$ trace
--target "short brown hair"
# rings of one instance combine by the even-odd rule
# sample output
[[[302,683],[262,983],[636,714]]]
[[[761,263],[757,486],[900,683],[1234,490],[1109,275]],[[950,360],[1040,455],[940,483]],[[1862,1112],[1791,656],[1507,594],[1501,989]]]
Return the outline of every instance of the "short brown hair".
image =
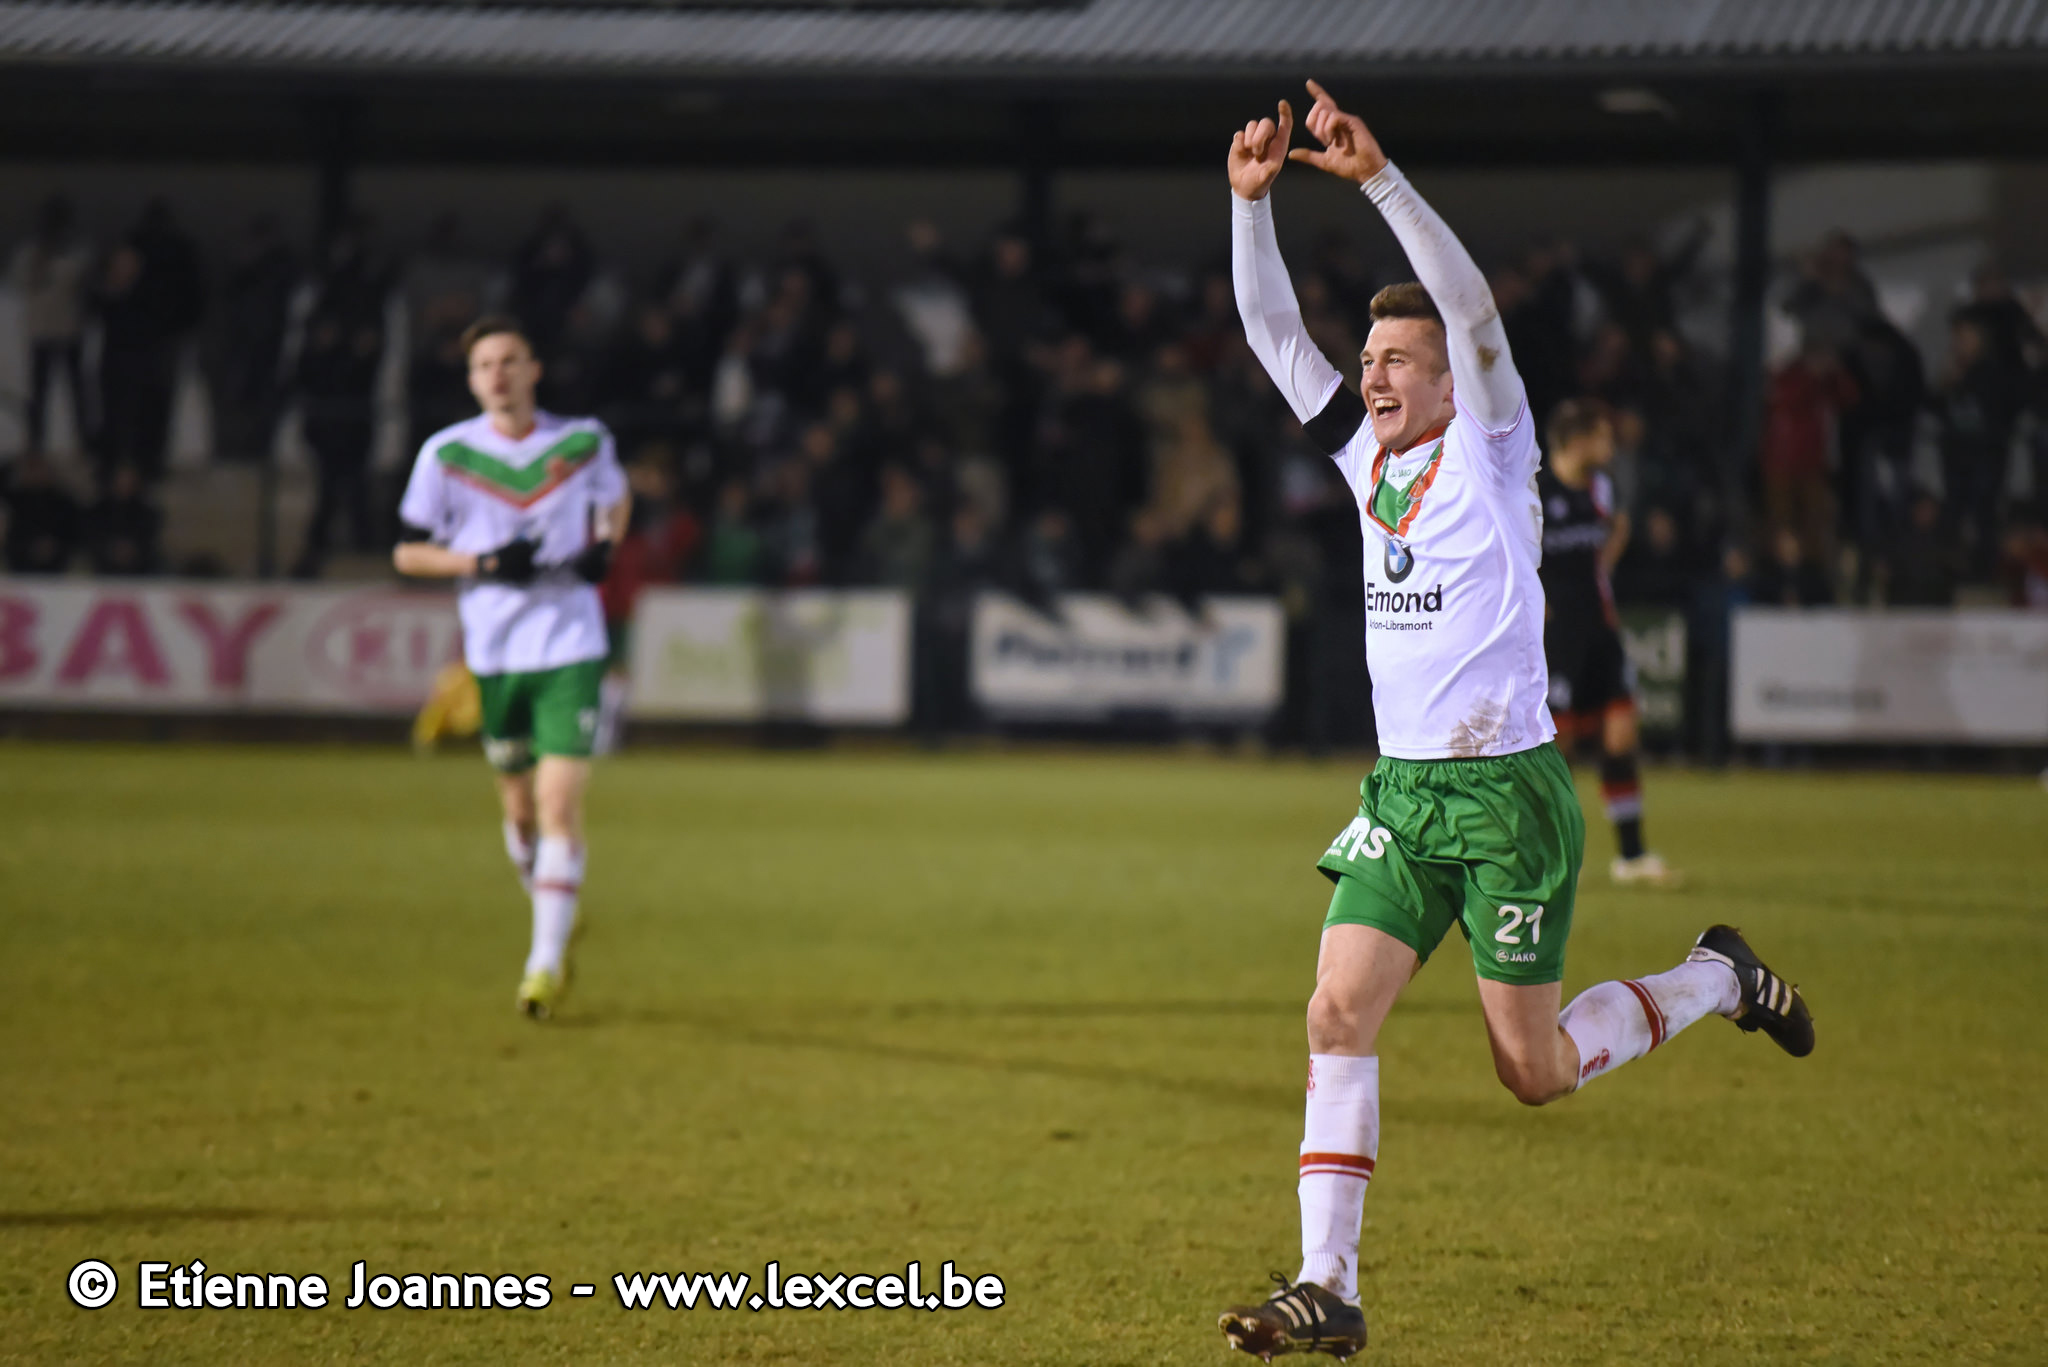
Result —
[[[1370,303],[1370,317],[1375,322],[1390,319],[1421,319],[1433,322],[1442,328],[1444,321],[1437,307],[1425,288],[1418,282],[1411,281],[1382,287],[1373,297]]]
[[[479,342],[490,336],[507,334],[517,336],[528,346],[529,352],[533,351],[532,341],[521,323],[508,315],[490,314],[478,318],[462,332],[459,342],[466,360]]]
[[[1596,398],[1569,398],[1562,401],[1553,409],[1546,426],[1548,449],[1553,452],[1612,424],[1613,418],[1609,405]]]

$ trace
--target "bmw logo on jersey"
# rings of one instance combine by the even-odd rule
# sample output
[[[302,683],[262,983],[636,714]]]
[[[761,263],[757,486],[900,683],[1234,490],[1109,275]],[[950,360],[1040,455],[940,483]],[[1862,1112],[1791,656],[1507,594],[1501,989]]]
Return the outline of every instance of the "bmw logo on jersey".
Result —
[[[1390,537],[1385,539],[1384,568],[1388,581],[1397,584],[1406,580],[1413,571],[1416,562],[1412,549],[1404,542]]]

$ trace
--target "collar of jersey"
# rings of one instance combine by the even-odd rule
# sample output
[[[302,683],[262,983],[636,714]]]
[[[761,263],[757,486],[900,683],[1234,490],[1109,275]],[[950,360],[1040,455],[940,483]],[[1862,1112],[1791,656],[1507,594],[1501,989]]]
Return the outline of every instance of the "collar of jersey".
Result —
[[[1374,458],[1370,488],[1364,509],[1368,519],[1391,536],[1405,535],[1419,512],[1424,496],[1438,473],[1444,450],[1444,439],[1449,424],[1444,424],[1425,434],[1404,451],[1391,453],[1382,446]],[[1436,444],[1425,464],[1405,490],[1407,503],[1400,516],[1391,524],[1380,517],[1376,508],[1387,467],[1391,461],[1405,456],[1421,448],[1434,438]]]

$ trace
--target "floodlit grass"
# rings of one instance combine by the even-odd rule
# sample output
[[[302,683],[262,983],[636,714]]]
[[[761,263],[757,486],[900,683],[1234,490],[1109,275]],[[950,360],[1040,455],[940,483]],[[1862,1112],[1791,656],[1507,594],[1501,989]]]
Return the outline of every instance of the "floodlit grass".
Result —
[[[561,1021],[537,1028],[511,1011],[528,919],[502,854],[482,763],[347,750],[62,747],[0,746],[0,1002],[9,1065],[0,1125],[0,1360],[133,1362],[1156,1364],[1224,1361],[1214,1314],[1295,1265],[1302,1024],[1326,887],[1311,863],[1354,810],[1351,766],[1143,756],[631,755],[598,775],[578,989]],[[1372,1362],[1408,1364],[2040,1363],[2048,1333],[2042,982],[2048,974],[2048,796],[2030,782],[1962,778],[1666,774],[1648,782],[1651,842],[1693,876],[1681,894],[1616,893],[1603,878],[1611,838],[1596,819],[1565,989],[1675,963],[1704,925],[1730,919],[1809,993],[1821,1042],[1803,1063],[1714,1020],[1551,1109],[1524,1110],[1493,1079],[1464,947],[1454,940],[1412,986],[1384,1034],[1384,1139],[1363,1242]],[[887,1272],[914,1258],[1005,1278],[999,1311],[625,1311],[609,1276],[635,1270]],[[136,1263],[198,1259],[215,1272],[321,1272],[337,1295],[325,1310],[138,1310]],[[548,1274],[556,1300],[544,1310],[343,1310],[355,1259],[377,1271]],[[75,1309],[64,1277],[84,1257],[113,1263],[124,1285],[108,1309]]]

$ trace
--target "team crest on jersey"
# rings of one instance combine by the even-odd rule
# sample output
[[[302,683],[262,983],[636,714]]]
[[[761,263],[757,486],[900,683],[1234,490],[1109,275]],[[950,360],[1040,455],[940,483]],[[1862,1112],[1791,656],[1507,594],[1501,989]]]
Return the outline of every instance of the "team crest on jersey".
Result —
[[[589,430],[570,433],[526,465],[515,465],[459,441],[448,441],[435,450],[435,457],[449,476],[522,509],[531,508],[566,482],[598,455],[602,444],[598,434]]]
[[[1374,458],[1371,493],[1366,505],[1366,512],[1371,521],[1391,537],[1405,536],[1420,510],[1424,498],[1439,472],[1444,453],[1444,441],[1440,438],[1427,463],[1404,487],[1393,484],[1385,475],[1389,457],[1383,447]]]
[[[1415,564],[1415,557],[1411,547],[1397,538],[1389,537],[1385,539],[1384,570],[1388,581],[1397,584],[1406,580],[1413,571]]]

